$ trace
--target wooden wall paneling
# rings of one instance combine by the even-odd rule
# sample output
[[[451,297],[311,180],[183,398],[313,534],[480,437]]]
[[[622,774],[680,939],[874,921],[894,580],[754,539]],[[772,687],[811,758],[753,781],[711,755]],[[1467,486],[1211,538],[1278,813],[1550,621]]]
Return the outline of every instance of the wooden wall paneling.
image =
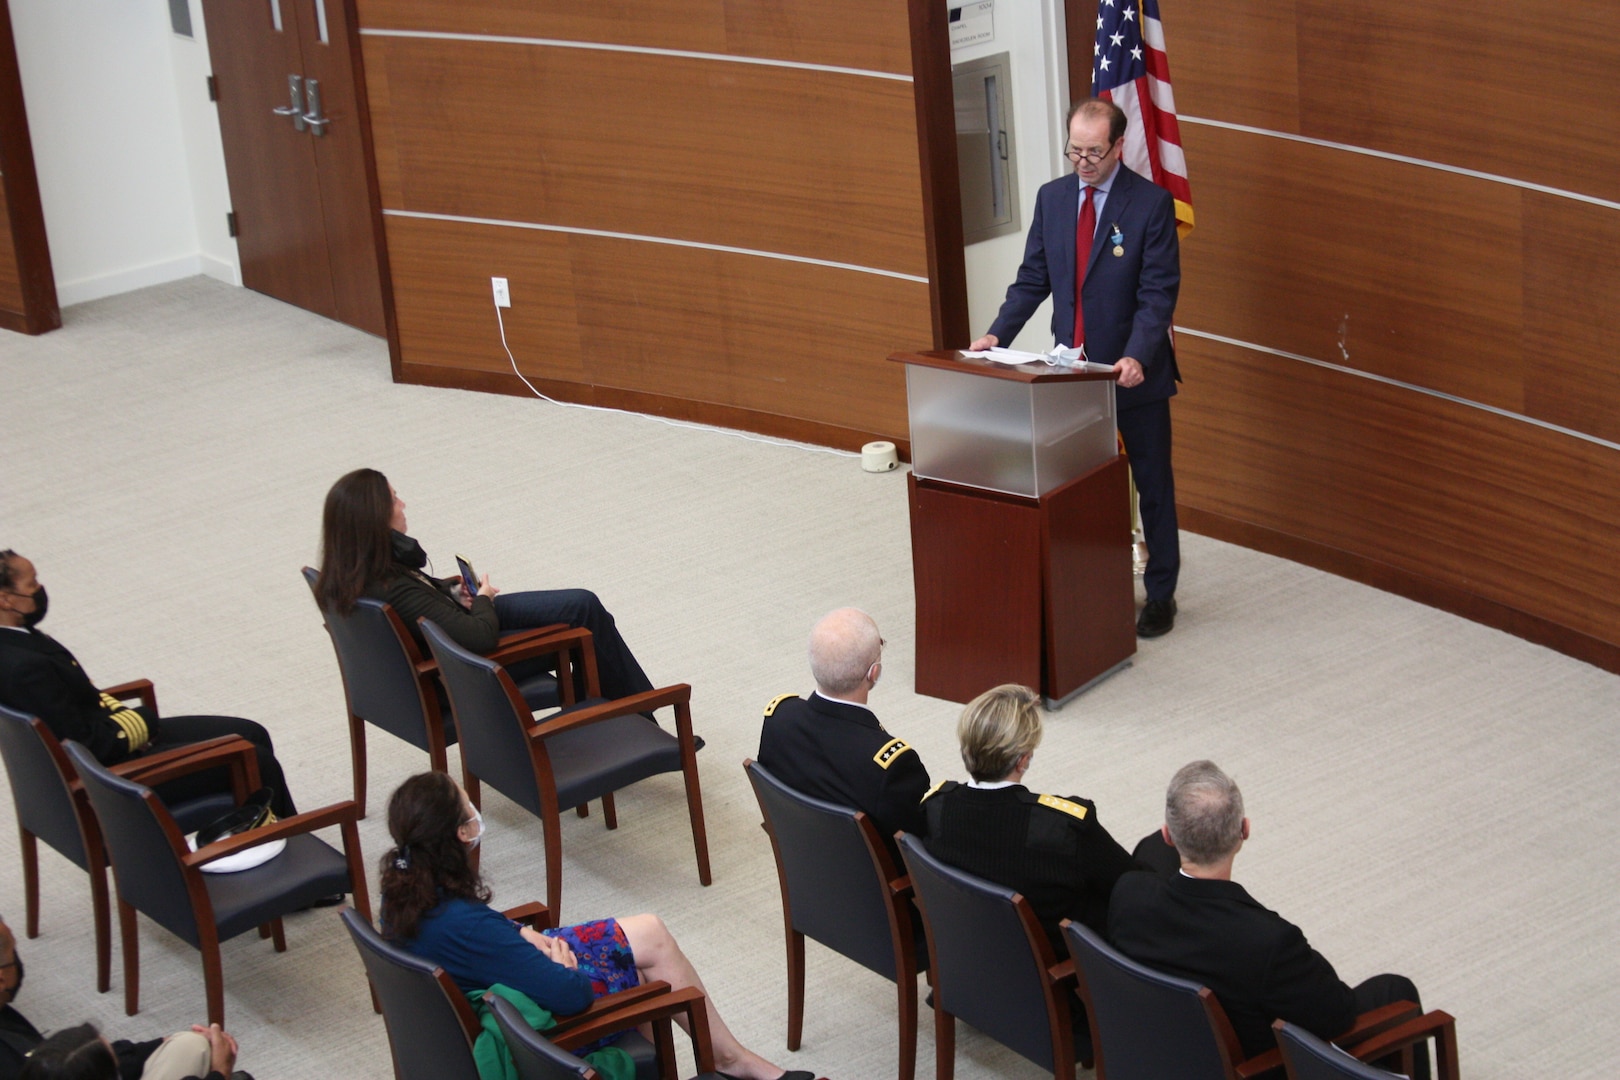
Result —
[[[0,0],[0,183],[3,187],[8,242],[0,251],[0,263],[8,264],[4,275],[15,280],[15,302],[8,302],[0,312],[0,327],[28,334],[39,334],[62,326],[21,82],[7,0]]]
[[[1468,5],[1411,3],[1407,0],[1368,0],[1350,5],[1337,0],[1297,0],[1302,133],[1316,138],[1365,146],[1572,190],[1612,200],[1620,199],[1620,143],[1612,135],[1620,126],[1620,22],[1613,0],[1482,0]],[[1224,9],[1211,7],[1206,18],[1221,19]]]
[[[1177,401],[1178,503],[1192,510],[1195,529],[1201,514],[1302,541],[1304,554],[1336,551],[1393,572],[1379,583],[1445,606],[1516,609],[1556,630],[1620,647],[1620,567],[1612,558],[1612,538],[1620,528],[1620,452],[1442,399],[1333,371],[1184,336],[1177,351],[1189,382]]]
[[[1183,249],[1182,289],[1176,317],[1181,325],[1369,371],[1517,412],[1524,407],[1519,339],[1523,316],[1519,188],[1324,147],[1190,124],[1183,129],[1189,160],[1195,161],[1199,226]]]
[[[1164,0],[1160,4],[1178,111],[1182,115],[1209,118],[1283,132],[1298,133],[1300,122],[1298,47],[1296,37],[1296,0],[1230,0],[1217,6],[1183,0]],[[1083,71],[1090,72],[1090,35],[1084,39]],[[1067,0],[1071,6],[1089,7],[1095,15],[1095,0]],[[1080,25],[1092,25],[1090,16],[1084,16]],[[1071,65],[1076,44],[1071,36]],[[1203,169],[1192,174],[1196,185]]]
[[[914,78],[915,142],[921,177],[920,192],[924,228],[932,321],[932,347],[938,349],[966,347],[974,336],[969,323],[960,186],[947,8],[930,0],[909,0]]]
[[[761,415],[777,415],[834,429],[903,437],[906,431],[903,371],[883,361],[887,342],[924,339],[928,331],[927,285],[821,266],[692,248],[541,231],[389,217],[388,234],[398,296],[403,363],[501,372],[511,370],[497,335],[487,279],[499,273],[511,282],[513,306],[506,314],[507,338],[524,375],[626,391],[652,398],[685,399]]]
[[[912,69],[905,0],[823,0],[815,4],[785,4],[777,0],[638,0],[633,4],[609,4],[596,0],[556,0],[540,5],[528,0],[359,0],[365,27],[420,30],[604,43],[763,58],[907,74]]]
[[[657,56],[620,57],[593,50],[373,37],[366,39],[366,68],[382,64],[387,86],[370,100],[381,153],[394,159],[379,169],[384,207],[561,225],[729,245],[869,266],[921,276],[927,273],[911,85],[898,81],[786,68]]]
[[[1540,419],[1620,443],[1620,365],[1615,358],[1620,333],[1620,211],[1535,192],[1524,193],[1523,251],[1525,308],[1522,348],[1524,353],[1526,413]]]
[[[14,237],[11,230],[9,204],[5,197],[4,186],[0,184],[0,312],[14,313],[19,324],[26,306],[23,294],[21,270],[15,254]],[[21,330],[20,326],[9,328]]]

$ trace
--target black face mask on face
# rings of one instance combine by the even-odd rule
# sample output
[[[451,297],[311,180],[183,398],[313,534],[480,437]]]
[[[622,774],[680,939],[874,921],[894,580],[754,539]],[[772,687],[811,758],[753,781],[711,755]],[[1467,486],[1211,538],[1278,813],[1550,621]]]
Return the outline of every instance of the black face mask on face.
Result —
[[[45,588],[41,585],[31,597],[35,606],[33,611],[23,616],[23,626],[30,628],[36,626],[46,615],[48,608],[48,595]]]

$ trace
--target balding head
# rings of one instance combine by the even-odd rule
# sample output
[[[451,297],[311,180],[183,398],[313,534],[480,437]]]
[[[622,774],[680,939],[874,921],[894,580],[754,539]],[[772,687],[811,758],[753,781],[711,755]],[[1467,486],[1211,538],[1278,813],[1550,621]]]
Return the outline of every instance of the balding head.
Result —
[[[809,646],[809,663],[818,691],[825,696],[864,701],[866,693],[876,680],[883,642],[874,621],[864,612],[854,608],[842,608],[826,614],[812,629]]]

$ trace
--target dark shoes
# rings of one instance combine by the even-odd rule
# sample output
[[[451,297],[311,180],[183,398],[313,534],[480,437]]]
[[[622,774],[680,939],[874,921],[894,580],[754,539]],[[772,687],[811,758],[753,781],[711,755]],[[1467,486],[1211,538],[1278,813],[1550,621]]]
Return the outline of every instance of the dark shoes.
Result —
[[[1177,608],[1175,600],[1172,598],[1167,600],[1148,600],[1143,607],[1136,626],[1136,633],[1139,638],[1148,639],[1160,637],[1173,629]]]

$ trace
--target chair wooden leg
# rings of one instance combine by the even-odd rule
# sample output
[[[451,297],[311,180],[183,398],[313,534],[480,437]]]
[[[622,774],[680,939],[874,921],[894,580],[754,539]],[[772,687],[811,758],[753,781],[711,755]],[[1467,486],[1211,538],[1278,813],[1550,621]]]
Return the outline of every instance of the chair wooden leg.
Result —
[[[954,1073],[955,1038],[955,1021],[954,1016],[944,1011],[940,1006],[936,992],[935,1006],[936,1080],[952,1080]]]
[[[1455,1025],[1448,1023],[1436,1034],[1435,1041],[1436,1058],[1434,1075],[1436,1080],[1459,1080],[1458,1048]]]
[[[110,987],[110,904],[104,860],[92,857],[89,874],[92,897],[94,930],[96,947],[97,991],[104,994]]]
[[[678,1077],[677,1065],[671,1020],[666,1017],[652,1024],[659,1077]]]
[[[553,918],[557,921],[557,925],[563,925],[560,915],[560,906],[562,879],[560,820],[556,813],[545,814],[543,825],[543,838],[546,863],[546,901]]]
[[[788,1017],[787,1050],[797,1051],[801,1046],[805,992],[805,951],[803,934],[789,928],[787,935]]]
[[[915,1075],[918,1009],[918,995],[915,975],[899,972],[897,980],[898,1006],[898,1035],[899,1039],[897,1080],[914,1080]]]
[[[39,894],[37,844],[35,835],[19,825],[19,835],[24,885],[25,901],[26,936],[31,940],[39,936]]]
[[[208,1023],[224,1025],[224,1006],[222,960],[218,940],[205,944],[200,949],[202,956]]]
[[[287,947],[284,932],[283,920],[278,917],[269,924],[271,928],[274,950],[279,953],[285,952]]]
[[[139,966],[136,909],[120,898],[118,902],[125,987],[125,1003],[126,1015],[134,1015],[138,1012],[139,986]]]
[[[618,826],[614,793],[610,792],[603,796],[602,802],[606,828],[614,831]]]
[[[354,800],[358,808],[358,814],[363,819],[366,815],[367,761],[365,723],[360,717],[350,714],[349,720],[353,777]]]
[[[577,817],[583,819],[589,817],[589,807],[588,803],[582,803],[575,808]]]
[[[257,926],[258,935],[261,940],[266,940],[270,938],[272,931],[271,925],[268,922]]]
[[[675,707],[677,728],[681,746],[682,768],[684,779],[698,867],[700,884],[707,886],[712,883],[695,748],[692,739],[690,709],[686,703],[678,701]]]

